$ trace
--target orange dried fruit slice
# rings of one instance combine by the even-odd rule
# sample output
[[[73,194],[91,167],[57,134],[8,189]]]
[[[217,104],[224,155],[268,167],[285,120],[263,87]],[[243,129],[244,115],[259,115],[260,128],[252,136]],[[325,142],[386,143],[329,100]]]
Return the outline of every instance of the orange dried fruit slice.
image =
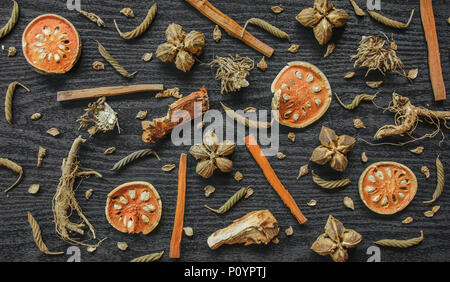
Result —
[[[148,234],[157,226],[160,220],[162,211],[162,203],[159,195],[153,185],[147,182],[131,182],[120,185],[108,194],[105,211],[108,222],[115,228],[120,231],[126,233],[139,233]]]
[[[379,214],[394,214],[406,208],[413,199],[417,190],[417,179],[414,173],[407,167],[399,163],[393,162],[378,162],[367,167],[360,177],[359,182],[359,193],[362,200],[369,209]]]
[[[68,20],[60,16],[53,14],[45,14],[36,18],[27,25],[22,37],[22,43],[23,53],[28,63],[38,72],[44,74],[63,74],[69,71],[75,65],[79,58],[81,53],[81,39],[77,30]]]
[[[332,97],[331,87],[327,78],[316,66],[306,62],[296,61],[289,62],[287,66],[283,68],[272,83],[271,90],[274,95],[272,101],[272,110],[278,110],[277,119],[279,123],[292,128],[303,128],[313,123],[322,117],[328,109],[331,103]]]

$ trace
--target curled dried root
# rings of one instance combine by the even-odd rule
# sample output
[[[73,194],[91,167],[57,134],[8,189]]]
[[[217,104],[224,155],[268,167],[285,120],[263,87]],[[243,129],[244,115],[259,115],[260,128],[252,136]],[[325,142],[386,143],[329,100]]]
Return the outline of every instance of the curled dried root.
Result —
[[[395,124],[391,125],[385,125],[378,130],[374,137],[376,139],[381,139],[388,136],[399,135],[409,135],[413,139],[399,145],[403,145],[426,138],[432,138],[440,133],[443,135],[441,128],[441,120],[444,121],[443,126],[448,129],[449,129],[446,123],[450,118],[450,111],[433,111],[425,108],[412,105],[409,99],[394,92],[392,95],[392,104],[386,109],[395,114]],[[426,134],[420,137],[413,137],[412,135],[418,124],[421,121],[420,118],[424,118],[427,123],[434,125],[436,129],[434,132]]]

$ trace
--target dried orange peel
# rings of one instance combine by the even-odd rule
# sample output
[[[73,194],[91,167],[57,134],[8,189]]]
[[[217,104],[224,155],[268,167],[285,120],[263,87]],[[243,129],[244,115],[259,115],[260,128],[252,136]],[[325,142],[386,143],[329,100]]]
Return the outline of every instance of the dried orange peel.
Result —
[[[162,203],[158,193],[152,184],[145,182],[131,182],[120,185],[109,193],[107,198],[107,202],[105,210],[108,222],[115,228],[120,231],[126,233],[139,233],[148,234],[157,226],[160,220],[162,211]]]
[[[296,61],[289,62],[287,66],[283,68],[272,83],[271,90],[274,95],[272,102],[272,110],[278,110],[277,121],[283,125],[294,128],[303,128],[313,123],[322,117],[328,109],[331,103],[332,97],[331,87],[327,78],[316,66],[306,62]]]
[[[22,43],[23,53],[28,63],[38,72],[42,74],[63,74],[69,71],[77,62],[81,54],[81,39],[79,34],[75,27],[66,19],[60,16],[53,14],[45,14],[38,17],[28,24],[22,36]]]
[[[367,207],[376,213],[381,214],[394,214],[406,208],[413,199],[416,193],[418,185],[416,176],[409,168],[399,163],[393,162],[378,162],[368,166],[359,179],[359,189],[360,197]]]

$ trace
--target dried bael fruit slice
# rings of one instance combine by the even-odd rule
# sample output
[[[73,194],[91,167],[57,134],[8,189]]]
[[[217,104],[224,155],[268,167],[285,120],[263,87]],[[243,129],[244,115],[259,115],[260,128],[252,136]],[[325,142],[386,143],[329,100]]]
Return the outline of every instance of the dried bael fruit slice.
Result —
[[[415,195],[417,190],[417,180],[415,174],[407,167],[401,164],[394,162],[378,162],[369,166],[362,174],[359,180],[359,191],[361,199],[369,209],[379,214],[394,214],[404,209],[411,202]]]
[[[330,105],[332,97],[331,87],[325,75],[315,66],[306,62],[295,61],[288,63],[288,66],[284,67],[272,83],[271,90],[274,95],[272,102],[272,109],[279,111],[277,119],[280,124],[294,128],[303,128],[313,123],[323,116],[328,109]]]
[[[81,39],[75,27],[66,19],[60,16],[53,14],[45,14],[38,17],[28,24],[23,34],[22,41],[23,54],[30,65],[38,72],[42,74],[63,74],[69,71],[75,65],[79,58],[81,53]]]
[[[145,182],[131,182],[120,185],[108,194],[107,202],[105,210],[108,222],[115,228],[120,231],[126,233],[139,233],[148,234],[157,226],[160,220],[162,211],[162,203],[158,193],[152,184]]]

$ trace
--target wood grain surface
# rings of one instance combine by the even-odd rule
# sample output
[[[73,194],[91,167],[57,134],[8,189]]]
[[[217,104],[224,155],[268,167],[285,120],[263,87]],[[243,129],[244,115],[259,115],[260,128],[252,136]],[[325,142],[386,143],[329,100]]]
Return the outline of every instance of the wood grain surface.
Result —
[[[251,57],[258,63],[262,56],[238,40],[224,33],[219,44],[212,39],[215,25],[183,0],[159,1],[156,19],[142,37],[128,41],[120,38],[112,23],[115,18],[123,30],[130,30],[139,25],[151,5],[152,1],[110,0],[81,0],[82,9],[99,15],[106,22],[106,28],[101,28],[78,13],[67,9],[65,0],[20,0],[20,21],[12,32],[0,41],[6,50],[0,50],[0,90],[2,104],[9,83],[17,80],[31,88],[30,94],[18,88],[13,101],[13,126],[9,125],[3,117],[0,121],[0,157],[11,159],[24,167],[24,177],[21,183],[7,194],[0,194],[0,261],[67,261],[69,255],[51,256],[43,255],[35,245],[27,219],[27,211],[31,212],[40,225],[44,241],[52,251],[66,251],[70,245],[58,238],[55,232],[51,204],[61,174],[60,167],[74,139],[80,134],[89,140],[81,146],[78,158],[84,168],[97,170],[104,175],[103,179],[90,178],[83,180],[76,193],[81,208],[94,227],[99,238],[108,237],[94,253],[89,253],[81,246],[81,261],[128,261],[135,257],[162,250],[168,254],[177,198],[177,169],[167,173],[160,170],[163,165],[178,162],[180,154],[188,151],[190,146],[174,146],[168,138],[151,145],[141,142],[142,127],[135,117],[139,110],[149,110],[148,120],[166,115],[168,106],[174,99],[154,99],[154,93],[110,97],[106,100],[118,114],[122,132],[99,133],[91,137],[75,122],[90,100],[73,101],[62,103],[56,101],[57,91],[135,84],[163,84],[167,88],[178,87],[185,96],[206,84],[212,109],[220,110],[220,101],[236,110],[251,106],[261,109],[270,109],[272,95],[270,87],[272,80],[288,62],[296,60],[307,61],[318,66],[329,79],[332,89],[348,104],[356,94],[377,92],[366,86],[365,81],[385,80],[376,101],[379,105],[388,106],[393,91],[410,98],[413,104],[439,110],[450,110],[449,101],[434,103],[427,65],[427,48],[419,13],[419,1],[381,0],[381,14],[406,22],[413,7],[417,12],[408,29],[400,31],[382,26],[368,16],[356,17],[349,1],[334,1],[337,7],[345,9],[351,15],[347,27],[336,30],[333,39],[338,47],[330,57],[323,59],[326,48],[318,45],[311,30],[300,25],[294,18],[304,8],[311,7],[313,1],[216,0],[211,3],[242,25],[251,17],[262,18],[286,31],[294,43],[301,44],[298,54],[288,53],[289,43],[273,37],[257,27],[249,26],[248,31],[275,49],[266,72],[254,69],[248,79],[251,86],[235,94],[220,95],[220,82],[214,80],[215,71],[200,63],[233,53]],[[352,185],[336,191],[326,191],[313,184],[310,174],[297,181],[296,177],[300,166],[308,162],[314,148],[319,145],[318,136],[322,125],[335,129],[338,134],[346,134],[370,140],[381,125],[393,123],[393,115],[366,103],[354,111],[346,111],[334,99],[329,110],[319,121],[305,129],[294,130],[280,126],[280,151],[287,155],[286,159],[268,158],[281,181],[291,194],[308,220],[306,224],[300,225],[270,186],[244,145],[238,146],[232,157],[235,171],[243,172],[244,179],[238,184],[230,174],[217,173],[207,181],[195,173],[196,160],[188,155],[185,225],[193,227],[195,236],[182,238],[180,261],[251,261],[328,262],[331,258],[319,256],[309,249],[321,232],[330,213],[346,226],[361,233],[364,241],[351,251],[349,261],[365,262],[370,256],[366,251],[375,241],[386,238],[413,238],[423,229],[425,238],[420,245],[402,250],[381,247],[381,261],[450,261],[450,191],[447,186],[437,202],[442,207],[433,218],[427,218],[422,214],[433,206],[421,203],[432,198],[436,183],[435,157],[439,155],[447,170],[450,158],[449,131],[444,129],[445,140],[440,144],[441,136],[403,147],[382,146],[373,147],[359,141],[349,156],[349,166],[343,175],[335,173],[327,166],[310,165],[318,174],[327,179],[347,177],[352,180]],[[67,18],[76,26],[82,38],[83,50],[80,60],[71,72],[62,76],[44,76],[33,71],[24,58],[21,49],[22,32],[31,20],[44,13],[55,13]],[[360,162],[360,153],[367,152],[369,163],[388,160],[401,162],[411,168],[418,178],[419,187],[415,198],[406,209],[392,216],[383,216],[372,213],[360,200],[357,187],[359,176],[367,165]],[[147,236],[122,234],[110,226],[104,213],[107,194],[118,185],[131,181],[147,181],[152,183],[161,195],[163,206],[162,218],[157,228]],[[209,235],[249,212],[257,209],[269,209],[280,223],[280,243],[263,246],[224,246],[212,252],[205,241]],[[398,54],[408,70],[419,67],[419,75],[413,84],[398,75],[374,73],[365,78],[365,69],[354,69],[349,56],[355,53],[362,35],[394,34],[398,47]],[[207,47],[190,73],[184,73],[154,57],[149,63],[140,59],[145,52],[156,52],[157,46],[165,41],[165,29],[172,21],[182,25],[186,31],[197,30],[205,34]],[[433,3],[445,82],[448,90],[450,26],[447,22],[449,15],[448,0],[435,0]],[[213,214],[203,206],[218,207],[243,186],[250,186],[256,191],[252,197],[239,203],[225,215]],[[140,160],[117,172],[109,170],[115,162],[134,151],[149,147],[154,148],[161,157],[161,161],[151,157]],[[96,40],[100,41],[110,53],[130,72],[138,71],[135,77],[127,79],[118,74],[98,53]],[[2,191],[16,180],[16,174],[0,166],[0,187]],[[11,1],[0,1],[0,27],[5,24],[10,15],[12,6]],[[36,168],[39,145],[47,149],[47,156],[40,168]],[[118,12],[125,7],[131,7],[137,16],[129,20]],[[203,189],[208,183],[216,187],[216,192],[209,198],[205,198]],[[26,191],[34,182],[42,185],[39,193],[33,196]],[[355,211],[345,208],[343,200],[346,195],[355,201]],[[105,62],[105,71],[94,71],[91,64],[97,60]],[[417,135],[433,131],[425,122],[417,128]],[[354,129],[354,118],[362,118],[366,129]],[[417,156],[408,151],[418,146],[425,146],[424,154]],[[58,128],[62,134],[55,138],[45,132],[52,127]],[[423,164],[431,169],[431,177],[427,180],[420,170]],[[7,50],[12,45],[19,50],[15,57],[7,57]],[[124,240],[130,247],[125,251],[119,250],[115,244]],[[274,5],[280,5],[285,10],[276,16],[270,9]],[[103,151],[112,145],[118,148],[112,155],[104,155]],[[38,111],[44,116],[36,121],[31,121],[29,116]],[[405,225],[400,222],[409,215],[415,219],[411,225]],[[346,80],[342,77],[349,71],[356,71],[354,79]],[[86,201],[84,194],[89,188],[94,190],[92,198]],[[288,238],[283,232],[291,225],[295,233]],[[296,140],[293,144],[287,137],[290,131],[296,132]],[[312,199],[319,201],[315,208],[305,205]],[[358,0],[358,4],[365,9],[365,0]],[[162,261],[175,261],[164,254]]]

